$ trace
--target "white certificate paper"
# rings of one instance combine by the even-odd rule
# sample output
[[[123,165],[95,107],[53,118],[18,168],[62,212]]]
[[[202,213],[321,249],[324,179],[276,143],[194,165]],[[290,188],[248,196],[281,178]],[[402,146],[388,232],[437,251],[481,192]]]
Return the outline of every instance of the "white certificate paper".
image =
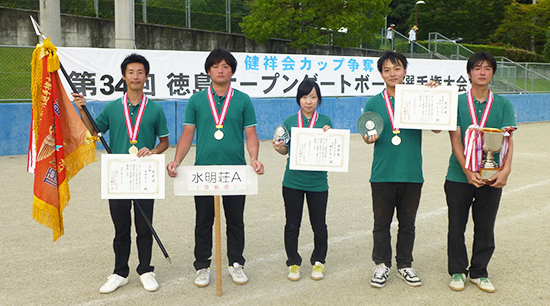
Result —
[[[408,85],[396,84],[394,115],[395,114],[394,122],[397,128],[436,130],[456,130],[457,120],[458,94],[458,86],[439,86],[435,88],[419,85]]]
[[[292,127],[291,130],[290,155],[290,163],[289,168],[293,170],[327,171],[340,172],[348,172],[349,154],[350,131],[341,129],[330,129],[326,132],[318,128],[313,129]]]
[[[249,195],[258,193],[258,176],[251,165],[225,165],[223,166],[180,166],[176,169],[177,175],[174,179],[174,195],[179,196],[204,195]]]
[[[145,157],[138,158],[136,155],[126,154],[103,154],[101,158],[101,199],[165,199],[165,156],[162,154],[155,154]]]

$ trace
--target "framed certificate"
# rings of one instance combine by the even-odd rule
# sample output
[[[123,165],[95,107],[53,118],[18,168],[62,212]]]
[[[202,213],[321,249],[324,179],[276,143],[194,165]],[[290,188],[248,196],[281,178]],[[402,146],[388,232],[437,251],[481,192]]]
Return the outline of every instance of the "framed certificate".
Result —
[[[457,120],[458,94],[458,86],[440,86],[433,88],[420,85],[406,85],[396,84],[394,115],[395,114],[394,122],[397,128],[436,130],[456,130]]]
[[[300,170],[323,171],[348,172],[349,156],[350,131],[341,129],[330,129],[326,132],[318,128],[313,128],[315,129],[291,127],[290,154],[290,163],[289,168],[293,170]]]
[[[174,195],[179,196],[204,195],[250,195],[258,193],[258,176],[251,165],[231,165],[223,166],[219,166],[181,166],[176,169],[178,174],[174,179]]]
[[[128,154],[103,154],[101,157],[101,199],[165,199],[165,156],[162,154],[155,154],[145,157],[138,158],[136,155]]]

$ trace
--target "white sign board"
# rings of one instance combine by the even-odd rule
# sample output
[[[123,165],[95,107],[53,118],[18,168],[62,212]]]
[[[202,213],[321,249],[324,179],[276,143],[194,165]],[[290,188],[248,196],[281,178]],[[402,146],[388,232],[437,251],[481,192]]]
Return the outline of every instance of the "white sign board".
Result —
[[[434,88],[430,88],[426,86],[396,84],[394,115],[395,113],[395,125],[399,128],[415,129],[438,130],[456,130],[457,122],[458,92],[458,87],[454,86],[439,86]]]
[[[349,156],[350,131],[342,129],[330,129],[326,132],[319,128],[312,129],[292,127],[291,130],[290,156],[290,163],[289,168],[293,170],[300,170],[323,171],[344,172],[348,172]]]
[[[258,194],[258,176],[252,167],[247,165],[234,166],[228,165],[222,166],[181,166],[176,169],[178,175],[173,179],[174,185],[174,195],[179,196],[202,195],[237,195]]]
[[[155,154],[145,157],[138,158],[136,155],[126,154],[102,154],[101,159],[101,199],[165,199],[165,156],[162,154]]]

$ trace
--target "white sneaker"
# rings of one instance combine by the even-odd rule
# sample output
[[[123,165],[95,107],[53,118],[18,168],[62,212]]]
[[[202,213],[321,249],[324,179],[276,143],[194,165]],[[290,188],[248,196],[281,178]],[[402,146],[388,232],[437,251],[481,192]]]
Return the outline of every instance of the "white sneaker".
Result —
[[[202,268],[204,269],[197,270],[196,273],[196,277],[194,282],[196,286],[201,287],[205,287],[209,285],[210,281],[210,269],[208,268]]]
[[[140,279],[143,285],[144,289],[151,292],[156,291],[159,287],[158,282],[157,282],[155,277],[156,275],[152,272],[148,272],[141,275],[140,274]]]
[[[324,264],[323,264],[320,262],[316,261],[314,266],[313,267],[311,275],[311,278],[315,280],[321,280],[324,278],[325,272]]]
[[[389,277],[389,268],[383,263],[376,265],[373,269],[373,276],[370,283],[373,287],[381,288],[385,286],[386,282]]]
[[[108,278],[107,282],[99,289],[100,293],[110,293],[116,290],[117,288],[127,284],[128,283],[128,279],[116,274],[111,274]]]
[[[486,292],[490,292],[491,293],[495,291],[495,287],[492,284],[488,279],[489,278],[485,278],[481,277],[483,278],[478,278],[474,279],[470,278],[470,281],[475,284],[482,290]]]
[[[289,280],[294,281],[298,281],[301,277],[301,271],[300,266],[296,265],[291,265],[289,268],[288,276],[287,276]]]
[[[230,275],[232,276],[233,281],[237,284],[246,284],[248,281],[248,279],[244,272],[244,266],[242,266],[238,263],[236,262],[232,265],[234,266],[229,266],[228,270]]]
[[[452,290],[459,291],[463,290],[465,286],[465,281],[466,275],[463,273],[456,273],[451,276],[451,280],[449,284],[449,286]]]
[[[413,268],[401,268],[403,269],[398,269],[397,276],[402,279],[409,285],[414,287],[422,285],[422,283],[420,279]]]

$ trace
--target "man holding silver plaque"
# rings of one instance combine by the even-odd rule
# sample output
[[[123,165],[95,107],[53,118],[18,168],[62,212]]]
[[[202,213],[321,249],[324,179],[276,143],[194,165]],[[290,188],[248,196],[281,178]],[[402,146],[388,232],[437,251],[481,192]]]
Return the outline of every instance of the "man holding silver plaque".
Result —
[[[495,249],[494,234],[495,221],[503,188],[511,171],[513,147],[511,132],[516,129],[515,115],[511,102],[507,99],[491,92],[489,85],[498,66],[494,57],[489,52],[476,52],[467,61],[467,71],[471,84],[471,90],[459,96],[457,130],[450,132],[452,150],[445,185],[449,221],[448,230],[448,271],[451,276],[450,288],[457,291],[464,290],[466,276],[470,275],[470,281],[486,292],[494,292],[495,288],[488,279],[487,267]],[[471,260],[469,262],[464,235],[471,207],[474,226],[474,240]]]
[[[396,249],[397,276],[405,281],[409,286],[420,286],[422,282],[412,267],[415,232],[415,221],[420,199],[423,181],[421,146],[422,142],[422,129],[400,129],[394,125],[395,89],[397,84],[402,84],[406,74],[407,60],[403,54],[389,51],[381,56],[377,63],[378,69],[387,87],[381,93],[369,99],[364,107],[364,114],[358,119],[358,128],[366,143],[375,145],[370,180],[374,218],[372,258],[376,265],[373,269],[373,276],[370,283],[373,287],[383,288],[389,276],[392,260],[392,254],[390,227],[395,210],[399,224]],[[431,81],[426,85],[431,87],[436,86],[436,81]]]

